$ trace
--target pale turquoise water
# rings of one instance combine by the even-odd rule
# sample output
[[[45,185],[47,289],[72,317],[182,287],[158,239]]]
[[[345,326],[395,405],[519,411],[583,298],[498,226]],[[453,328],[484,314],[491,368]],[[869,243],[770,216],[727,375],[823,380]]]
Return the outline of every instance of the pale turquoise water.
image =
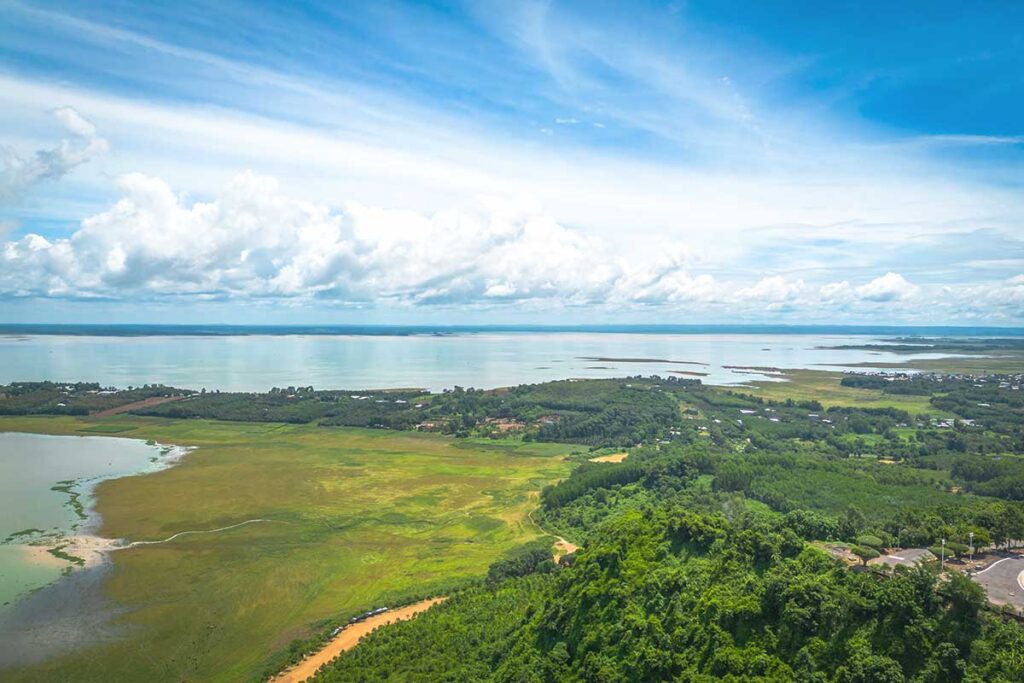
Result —
[[[156,469],[170,457],[166,449],[137,440],[105,437],[52,436],[16,433],[0,433],[0,542],[19,532],[34,529],[42,531],[16,537],[0,545],[0,610],[21,596],[56,579],[68,564],[46,560],[47,556],[33,560],[22,544],[28,541],[47,542],[87,529],[93,520],[82,518],[69,503],[70,493],[51,490],[59,482],[75,482],[71,490],[77,493],[87,516],[92,503],[91,488],[98,481]]]
[[[786,334],[658,334],[501,332],[434,336],[298,335],[100,337],[45,335],[0,337],[0,383],[21,380],[97,381],[116,386],[162,383],[184,388],[259,391],[291,385],[352,389],[369,388],[420,387],[436,390],[456,385],[488,388],[574,377],[614,377],[682,371],[707,373],[705,382],[733,384],[764,375],[723,365],[801,368],[930,357],[854,350],[828,350],[815,347],[870,343],[878,339],[862,335]],[[585,360],[585,357],[643,358],[682,361],[698,364],[634,363]]]

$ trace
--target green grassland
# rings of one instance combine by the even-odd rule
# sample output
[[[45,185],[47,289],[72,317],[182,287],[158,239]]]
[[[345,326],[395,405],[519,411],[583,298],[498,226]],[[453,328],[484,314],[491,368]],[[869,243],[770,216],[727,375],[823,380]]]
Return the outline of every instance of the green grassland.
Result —
[[[879,390],[875,390],[843,386],[839,383],[843,376],[842,372],[796,369],[784,371],[785,381],[756,381],[749,383],[750,393],[768,400],[783,401],[790,399],[797,401],[816,400],[826,407],[837,406],[846,406],[864,408],[895,408],[905,410],[913,414],[927,413],[938,415],[943,413],[930,404],[929,396],[898,395],[886,394]]]
[[[875,362],[871,361],[854,364],[848,367],[883,370],[898,368],[937,372],[970,374],[1019,373],[1024,365],[1024,352],[1017,350],[999,350],[985,353],[981,355],[954,355],[940,358],[926,359],[914,359],[898,362]]]
[[[568,446],[513,441],[460,440],[418,433],[276,424],[172,420],[118,416],[103,420],[66,417],[0,417],[0,430],[63,434],[108,434],[199,447],[176,466],[157,473],[102,482],[96,495],[102,535],[135,541],[164,539],[180,531],[214,529],[253,519],[273,520],[212,534],[184,536],[165,544],[137,547],[113,553],[114,569],[104,587],[108,598],[127,609],[121,619],[128,636],[25,671],[5,672],[6,680],[146,681],[169,680],[254,680],[277,664],[291,641],[321,632],[330,623],[367,608],[441,591],[463,580],[484,575],[489,564],[510,548],[542,535],[527,516],[539,489],[569,473]]]

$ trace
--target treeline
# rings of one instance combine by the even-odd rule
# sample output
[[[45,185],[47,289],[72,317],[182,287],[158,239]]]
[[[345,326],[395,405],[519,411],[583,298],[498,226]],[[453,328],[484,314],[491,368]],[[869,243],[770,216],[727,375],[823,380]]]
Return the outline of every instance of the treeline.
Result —
[[[412,403],[422,396],[422,392],[373,392],[329,391],[315,390],[311,387],[275,389],[265,393],[205,392],[183,400],[132,411],[136,414],[181,419],[198,418],[234,421],[304,423],[316,422],[354,426],[406,429],[416,424],[417,416],[411,409]]]
[[[990,496],[1010,500],[1024,501],[1024,460],[1016,458],[1006,458],[996,459],[988,457],[964,457],[953,463],[950,474],[967,490],[979,495]]]
[[[841,386],[847,387],[878,390],[891,395],[930,395],[938,388],[934,379],[924,376],[899,373],[885,375],[850,374],[843,377],[840,382]]]
[[[626,446],[654,438],[679,422],[679,406],[672,390],[699,386],[699,381],[634,377],[629,380],[560,381],[495,390],[456,387],[436,394],[404,391],[322,391],[311,387],[278,389],[265,393],[237,393],[205,392],[182,401],[141,409],[136,414],[176,418],[199,418],[245,421],[266,421],[402,429],[419,428],[462,436],[480,433],[497,433],[492,426],[497,421],[508,421],[514,432],[534,440],[577,443],[595,446]]]
[[[156,397],[187,396],[194,392],[165,386],[147,384],[141,387],[131,387],[121,390],[90,382],[62,383],[47,381],[43,382],[16,382],[6,385],[0,385],[0,415],[83,415],[119,407],[142,400]]]
[[[618,380],[562,381],[492,390],[457,387],[434,394],[417,391],[316,390],[312,386],[275,388],[267,392],[186,391],[157,385],[117,390],[94,383],[61,384],[52,382],[20,383],[0,387],[0,414],[62,414],[83,415],[153,397],[179,396],[183,399],[134,409],[133,414],[178,419],[194,418],[256,422],[316,423],[325,426],[352,426],[406,430],[416,428],[461,436],[514,433],[530,440],[578,443],[597,447],[633,445],[659,437],[680,422],[677,392],[702,389],[699,380],[637,377]]]

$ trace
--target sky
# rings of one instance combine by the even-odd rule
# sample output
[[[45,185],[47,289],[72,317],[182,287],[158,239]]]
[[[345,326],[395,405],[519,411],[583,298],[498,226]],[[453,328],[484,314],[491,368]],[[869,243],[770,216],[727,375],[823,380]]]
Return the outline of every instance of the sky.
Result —
[[[0,0],[0,322],[516,324],[690,323],[1022,325],[1024,313],[1024,3],[711,1],[631,2],[191,2],[41,2]]]

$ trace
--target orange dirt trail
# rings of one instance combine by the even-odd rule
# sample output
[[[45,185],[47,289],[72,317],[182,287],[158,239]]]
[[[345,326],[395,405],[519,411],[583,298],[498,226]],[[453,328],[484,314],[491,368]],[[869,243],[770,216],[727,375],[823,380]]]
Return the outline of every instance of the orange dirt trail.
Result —
[[[379,627],[396,622],[409,619],[437,604],[445,601],[445,596],[422,601],[375,616],[358,623],[347,626],[336,636],[326,643],[319,651],[307,656],[299,663],[271,679],[269,683],[300,683],[309,679],[323,666],[342,653],[356,646],[363,637]]]

